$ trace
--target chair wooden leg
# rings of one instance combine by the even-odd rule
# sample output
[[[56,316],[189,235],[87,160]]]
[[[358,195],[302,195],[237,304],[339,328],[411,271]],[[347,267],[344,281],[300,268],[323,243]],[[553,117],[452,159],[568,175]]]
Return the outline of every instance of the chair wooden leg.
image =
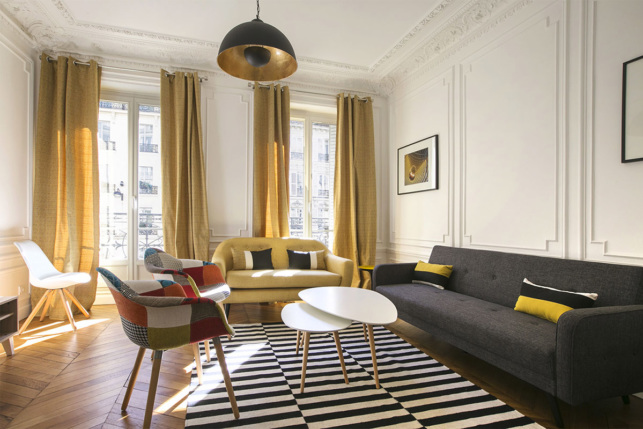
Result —
[[[211,357],[210,342],[209,340],[205,340],[204,342],[206,358],[206,361],[209,362],[211,361]]]
[[[39,310],[44,304],[45,302],[48,298],[49,294],[53,294],[55,292],[52,290],[48,290],[43,295],[31,313],[18,332],[18,335],[21,335],[26,329],[35,316]]]
[[[127,407],[138,375],[144,355],[146,349],[144,347],[140,347],[138,352],[132,372],[130,376],[129,382],[121,408],[122,411],[125,411]]]
[[[73,294],[66,289],[63,289],[64,292],[78,308],[87,318],[90,318],[90,314],[87,311],[77,299]]]
[[[239,419],[239,413],[233,388],[227,366],[223,349],[219,337],[211,339],[214,344],[218,360],[224,380],[226,388],[235,419]]]
[[[73,331],[76,331],[77,329],[69,303],[65,297],[64,293],[60,288],[58,291],[65,311],[72,327]]]
[[[193,351],[193,352],[195,359],[196,366],[198,378],[198,384],[200,385],[202,384],[203,376],[202,365],[200,356],[200,352],[198,343],[194,343],[193,345],[192,343]]]
[[[152,370],[149,387],[147,403],[145,413],[143,426],[145,429],[150,428],[154,406],[155,395],[157,389],[161,363],[162,359],[163,351],[154,350],[154,354]]]
[[[44,321],[46,315],[55,295],[54,293],[48,293],[49,296],[45,303],[39,320],[42,322]]]

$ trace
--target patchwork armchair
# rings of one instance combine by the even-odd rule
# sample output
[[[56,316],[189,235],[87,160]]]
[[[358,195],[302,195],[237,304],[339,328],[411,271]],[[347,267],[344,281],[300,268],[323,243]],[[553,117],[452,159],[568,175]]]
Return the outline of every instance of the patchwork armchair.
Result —
[[[212,338],[235,419],[240,417],[219,336],[234,335],[234,330],[228,323],[223,309],[211,299],[197,296],[190,285],[183,285],[167,280],[133,281],[122,281],[109,271],[103,268],[97,268],[112,293],[121,318],[123,329],[129,340],[140,347],[121,408],[124,412],[127,408],[146,348],[153,350],[153,363],[143,427],[150,428],[163,351],[191,344],[195,356],[199,385],[202,381],[202,371],[198,343]]]
[[[206,261],[187,259],[179,259],[157,248],[149,248],[145,250],[144,259],[144,263],[147,271],[151,273],[155,280],[170,280],[185,286],[190,286],[197,297],[205,297],[211,299],[216,302],[224,301],[230,294],[230,289],[222,275],[217,265]],[[209,341],[205,341],[205,347],[206,359],[209,363],[211,359]]]

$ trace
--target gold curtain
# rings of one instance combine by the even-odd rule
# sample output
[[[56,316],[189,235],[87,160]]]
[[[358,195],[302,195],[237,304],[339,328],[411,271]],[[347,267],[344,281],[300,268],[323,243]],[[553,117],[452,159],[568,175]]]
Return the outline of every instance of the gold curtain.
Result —
[[[253,215],[253,235],[260,237],[289,237],[289,169],[290,147],[290,103],[289,88],[272,85],[265,87],[255,83],[254,96],[254,192]]]
[[[57,269],[64,272],[88,272],[93,279],[88,284],[76,286],[73,292],[85,309],[89,310],[94,302],[96,294],[96,279],[99,254],[99,196],[98,145],[97,138],[101,72],[96,61],[90,61],[90,65],[76,64],[73,58],[63,57],[53,60],[42,53],[36,133],[34,148],[33,229],[32,238],[41,248]],[[56,319],[66,318],[62,304],[58,300],[50,310],[50,317]],[[45,289],[33,288],[31,296],[32,307],[36,304],[44,293]]]
[[[341,93],[338,97],[337,112],[337,128],[334,203],[334,238],[333,253],[339,256],[351,259],[355,262],[352,286],[359,286],[361,273],[357,266],[364,265],[374,265],[375,260],[377,216],[373,113],[371,98],[362,99]],[[361,284],[363,288],[371,288],[370,276],[364,274],[364,280]]]
[[[164,243],[164,251],[178,258],[198,259],[208,261],[211,256],[209,252],[209,227],[205,172],[203,156],[200,102],[200,85],[197,73],[187,73],[177,72],[171,75],[162,69],[161,74],[161,142],[162,208]]]

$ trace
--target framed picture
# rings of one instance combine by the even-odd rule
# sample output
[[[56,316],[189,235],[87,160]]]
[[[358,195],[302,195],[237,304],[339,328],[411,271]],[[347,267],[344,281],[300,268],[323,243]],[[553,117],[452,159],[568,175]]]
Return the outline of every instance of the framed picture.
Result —
[[[398,195],[404,194],[438,189],[438,135],[434,135],[402,147],[398,149]]]
[[[622,112],[622,139],[621,162],[625,163],[639,161],[643,161],[643,56],[624,62],[623,67]]]

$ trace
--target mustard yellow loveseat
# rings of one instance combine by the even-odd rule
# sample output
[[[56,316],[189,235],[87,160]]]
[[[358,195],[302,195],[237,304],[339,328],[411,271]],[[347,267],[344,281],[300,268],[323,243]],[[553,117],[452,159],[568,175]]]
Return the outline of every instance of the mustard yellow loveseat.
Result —
[[[299,300],[298,293],[306,288],[324,286],[351,286],[353,271],[353,261],[333,255],[324,244],[316,240],[300,238],[282,238],[244,237],[228,239],[220,243],[214,253],[212,261],[218,265],[227,283],[231,289],[231,295],[222,303],[226,304],[245,303],[282,302]],[[290,269],[288,250],[299,252],[316,252],[320,265],[326,269]],[[245,269],[242,259],[244,252],[266,251],[271,248],[272,269]]]

